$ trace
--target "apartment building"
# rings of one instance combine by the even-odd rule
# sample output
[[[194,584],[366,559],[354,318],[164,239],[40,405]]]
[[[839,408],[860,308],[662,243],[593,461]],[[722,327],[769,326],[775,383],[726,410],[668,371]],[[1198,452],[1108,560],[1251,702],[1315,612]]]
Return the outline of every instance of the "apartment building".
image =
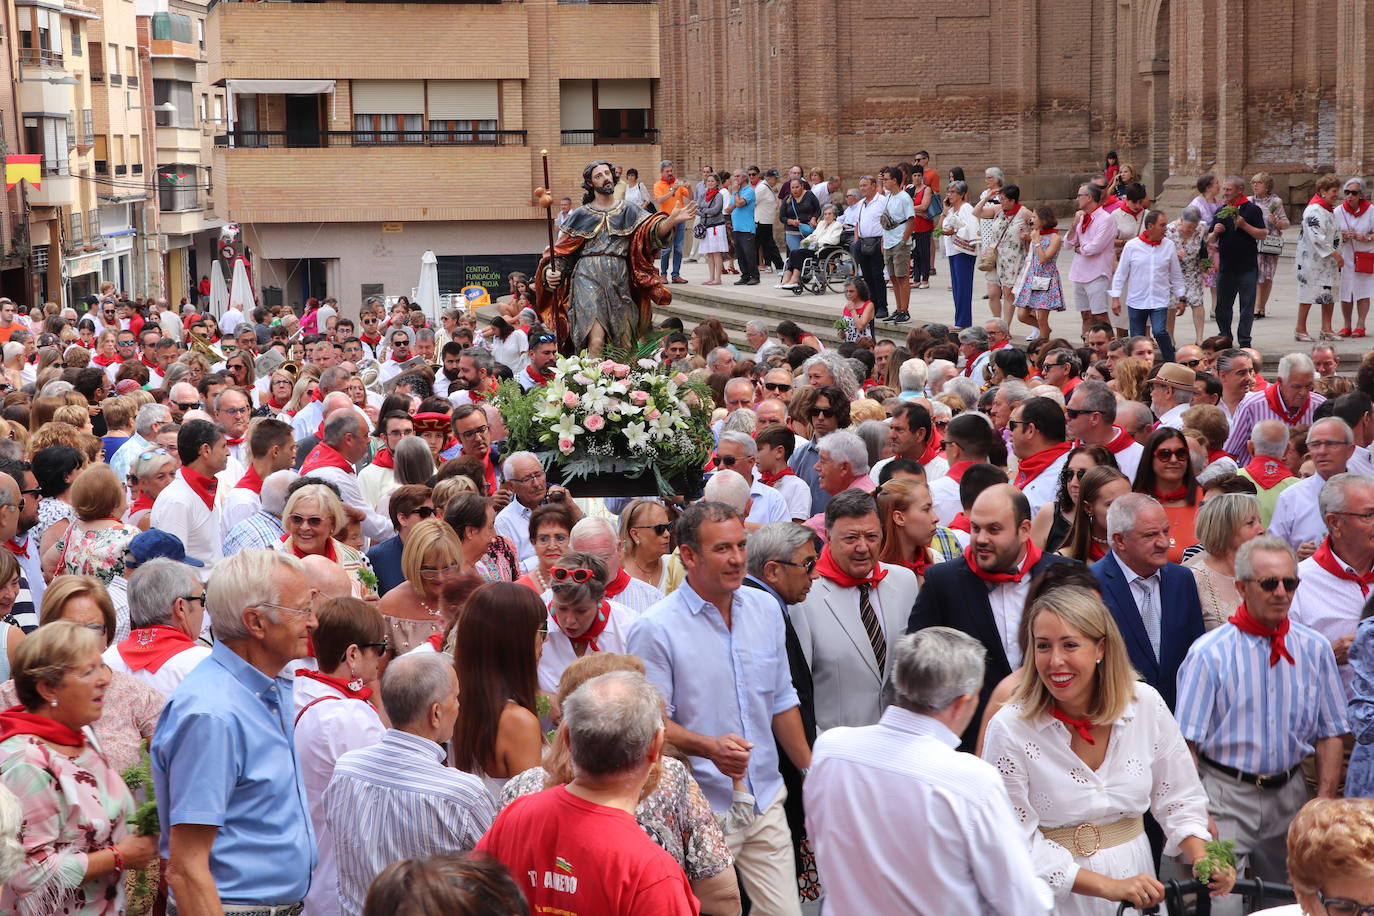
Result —
[[[531,191],[545,184],[540,152],[547,149],[553,194],[580,200],[581,169],[596,158],[634,167],[652,182],[661,156],[655,115],[659,68],[659,9],[655,3],[521,2],[438,3],[342,2],[218,2],[208,16],[210,82],[224,88],[227,124],[214,150],[215,211],[224,221],[239,224],[253,257],[260,302],[299,304],[310,296],[336,295],[348,313],[367,295],[409,295],[417,282],[421,255],[432,249],[439,259],[442,293],[477,282],[503,294],[506,272],[531,269],[547,241],[543,210],[531,205]]]

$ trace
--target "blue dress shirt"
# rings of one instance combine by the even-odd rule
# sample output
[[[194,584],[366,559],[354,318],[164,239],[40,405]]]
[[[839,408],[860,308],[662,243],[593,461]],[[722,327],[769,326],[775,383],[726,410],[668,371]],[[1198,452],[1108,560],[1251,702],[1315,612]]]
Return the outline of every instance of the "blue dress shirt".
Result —
[[[207,825],[219,828],[210,854],[210,868],[223,904],[281,905],[304,900],[315,863],[315,840],[293,742],[294,706],[290,680],[265,676],[222,643],[215,643],[210,656],[188,675],[164,707],[150,749],[159,815],[163,829],[159,845],[162,856],[168,856],[170,828],[174,825]]]
[[[784,633],[775,599],[756,589],[742,588],[732,593],[732,626],[727,629],[719,611],[684,581],[674,592],[651,607],[629,627],[628,651],[644,660],[647,676],[663,696],[670,717],[683,728],[711,738],[735,733],[753,744],[745,780],[761,811],[769,805],[783,786],[772,728],[773,717],[799,705],[790,673]],[[732,782],[708,759],[691,757],[692,770],[714,812],[728,811],[733,799]]]
[[[381,542],[367,551],[367,557],[378,580],[378,594],[384,595],[393,588],[406,581],[401,564],[404,546],[398,535]]]

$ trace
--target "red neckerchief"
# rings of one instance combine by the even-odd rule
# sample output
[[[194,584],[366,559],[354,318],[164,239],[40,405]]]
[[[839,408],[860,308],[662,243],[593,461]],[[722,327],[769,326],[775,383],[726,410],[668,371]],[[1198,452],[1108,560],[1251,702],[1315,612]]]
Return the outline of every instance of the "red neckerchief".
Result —
[[[963,371],[963,375],[966,377],[972,377],[973,367],[977,362],[987,351],[981,351],[970,358],[969,358]]]
[[[1051,465],[1061,457],[1071,450],[1072,446],[1070,442],[1062,442],[1036,453],[1020,462],[1014,484],[1019,489],[1023,489],[1032,482]]]
[[[983,570],[977,565],[974,556],[974,548],[971,543],[965,550],[964,554],[967,564],[971,571],[985,582],[994,585],[1005,583],[1019,583],[1029,572],[1036,563],[1041,559],[1042,551],[1033,541],[1026,541],[1026,556],[1018,571],[990,573]]]
[[[1177,500],[1187,499],[1187,486],[1186,483],[1174,491],[1167,493],[1163,493],[1156,487],[1154,496],[1161,504]]]
[[[309,401],[322,402],[324,398],[324,393],[322,389],[318,387],[310,394]]]
[[[1224,449],[1208,450],[1207,461],[1209,465],[1214,462],[1230,456]]]
[[[1279,385],[1271,385],[1265,389],[1265,398],[1270,408],[1289,426],[1295,425],[1303,414],[1307,411],[1311,397],[1310,393],[1304,396],[1303,401],[1296,410],[1290,411],[1282,400]]]
[[[156,372],[161,376],[161,366],[155,361],[150,362],[147,357],[146,353],[140,353],[140,360],[151,372]]]
[[[182,477],[190,487],[201,499],[209,510],[214,508],[214,500],[218,485],[217,479],[213,477],[208,477],[183,464],[180,470]]]
[[[397,357],[397,355],[393,352],[390,357],[390,362],[401,363],[405,362],[413,357],[407,357],[403,359]]]
[[[1109,192],[1101,203],[1101,207],[1104,208],[1110,207],[1111,205],[1120,203],[1120,199],[1113,194]]]
[[[325,423],[323,419],[314,434],[316,439],[320,441],[324,441],[324,429]]]
[[[1080,234],[1087,231],[1092,221],[1092,213],[1084,211],[1079,230]]]
[[[606,598],[614,598],[621,594],[630,585],[631,577],[623,567],[616,578],[605,587],[604,594]]]
[[[1340,579],[1357,583],[1361,590],[1363,596],[1368,596],[1371,585],[1374,585],[1374,570],[1368,573],[1360,574],[1350,572],[1332,550],[1328,535],[1313,555],[1313,559],[1326,571]]]
[[[490,448],[487,452],[480,456],[483,462],[485,479],[488,493],[494,493],[498,485],[495,472],[495,466],[491,459],[491,452]],[[467,456],[467,452],[463,449],[462,454]]]
[[[1335,205],[1327,202],[1323,199],[1318,194],[1314,194],[1309,202],[1309,206],[1313,204],[1318,204],[1330,212],[1334,211]]]
[[[1017,213],[1021,210],[1022,206],[1018,200],[1013,208],[1008,210],[1004,208],[1003,214],[1010,219],[1015,217]]]
[[[1354,217],[1362,216],[1366,210],[1370,207],[1370,201],[1365,199],[1358,200],[1358,207],[1352,208],[1349,200],[1346,200],[1343,205],[1344,209]]]
[[[85,349],[90,350],[94,348],[95,342],[93,341],[87,341],[78,339],[75,343]]]
[[[943,447],[943,442],[938,429],[932,424],[930,431],[929,438],[927,446],[920,459],[920,463],[924,466],[936,459]]]
[[[373,694],[372,689],[367,687],[355,690],[350,686],[349,682],[341,678],[324,674],[318,671],[307,668],[301,668],[296,671],[296,677],[305,677],[324,684],[338,691],[348,698],[364,701],[368,701]]]
[[[442,652],[443,633],[439,632],[430,635],[425,641],[427,643],[433,648],[436,653]]]
[[[1244,469],[1258,486],[1265,491],[1272,488],[1278,483],[1288,478],[1296,476],[1282,460],[1263,456],[1256,456],[1246,465]]]
[[[545,375],[540,373],[536,373],[532,366],[526,366],[526,373],[533,382],[540,387],[545,387],[552,380],[552,375]]]
[[[1003,340],[996,344],[990,346],[988,352],[992,352],[992,351],[1010,346],[1010,338]]]
[[[1141,232],[1137,237],[1142,242],[1153,247],[1157,247],[1162,243],[1163,239],[1157,240],[1152,240],[1148,238],[1145,232]]]
[[[311,555],[303,552],[299,549],[289,531],[281,536],[280,541],[288,543],[288,546],[291,551],[299,560]],[[332,537],[327,540],[327,551],[324,555],[327,560],[337,563],[337,554],[334,545],[334,540]],[[300,476],[307,476],[303,474]]]
[[[1049,710],[1053,717],[1073,730],[1085,741],[1091,745],[1095,745],[1095,741],[1091,734],[1093,723],[1090,717],[1079,719],[1071,717],[1056,705],[1050,705]]]
[[[334,449],[321,440],[312,450],[306,458],[301,467],[300,474],[305,477],[318,468],[337,468],[350,475],[355,473],[353,465]],[[494,487],[488,491],[494,491]]]
[[[155,625],[132,630],[127,639],[117,644],[119,654],[127,666],[134,671],[146,670],[155,675],[170,658],[196,645],[195,640],[183,631],[167,625]]]
[[[1137,208],[1133,208],[1130,202],[1129,201],[1122,203],[1120,209],[1134,217],[1138,216],[1144,210],[1143,206]]]
[[[0,712],[0,742],[19,734],[30,735],[64,747],[84,747],[86,740],[83,732],[74,730],[52,719],[27,712],[22,705],[17,705]]]
[[[766,472],[760,471],[760,479],[763,484],[767,486],[774,487],[778,481],[787,476],[795,476],[795,471],[788,466],[784,466],[782,470],[776,473],[771,474]]]
[[[283,410],[286,406],[286,402],[279,402],[273,396],[269,396],[267,403],[268,407],[274,410]]]
[[[1090,536],[1089,549],[1089,557],[1091,561],[1099,560],[1105,557],[1107,553],[1107,549]]]
[[[372,464],[379,467],[390,469],[395,468],[394,456],[388,447],[382,447],[373,457]]]
[[[242,444],[245,440],[245,436],[231,437],[226,436],[226,445],[230,447],[235,447]]]
[[[243,488],[251,491],[257,494],[261,495],[263,480],[254,466],[250,464],[246,472],[235,485],[235,489]]]
[[[138,497],[129,506],[128,510],[129,516],[145,510],[151,510],[154,500],[145,493],[140,491]],[[12,546],[10,550],[15,550]]]
[[[886,577],[888,570],[882,568],[882,563],[875,563],[874,569],[867,578],[856,578],[840,569],[834,559],[828,543],[822,550],[816,566],[817,573],[843,588],[855,587],[859,585],[867,585],[874,588]]]
[[[107,367],[119,361],[117,355],[113,356],[107,356],[99,354],[91,358],[91,362],[102,367]]]
[[[1052,228],[1050,229],[1041,229],[1038,233],[1042,236],[1052,234],[1059,234],[1059,228]]]
[[[597,610],[596,616],[586,631],[578,636],[574,637],[564,631],[555,614],[554,620],[575,647],[582,646],[584,651],[601,652],[597,639],[605,629],[609,621],[611,610],[609,603],[603,600]]]
[[[968,468],[977,462],[969,460],[962,460],[950,466],[945,476],[957,484],[961,481],[962,477]]]
[[[919,548],[915,557],[911,562],[901,562],[898,564],[913,571],[919,577],[923,577],[925,572],[934,562],[931,558],[930,550],[926,548]]]
[[[374,348],[381,342],[382,336],[378,334],[371,337],[365,334],[359,336],[360,341],[365,343]]]
[[[1119,427],[1112,427],[1116,434],[1114,438],[1106,444],[1106,448],[1114,454],[1119,454],[1136,442],[1134,438]],[[1079,444],[1083,444],[1080,439]]]
[[[713,200],[720,190],[719,188],[709,188],[705,190],[705,199],[708,203]]]
[[[1244,205],[1250,202],[1249,198],[1242,194],[1241,198],[1228,205],[1238,209]]]
[[[1227,621],[1237,627],[1241,632],[1267,639],[1270,643],[1270,652],[1269,663],[1270,667],[1275,666],[1281,658],[1285,659],[1291,664],[1295,665],[1295,660],[1286,647],[1285,638],[1290,629],[1290,620],[1286,617],[1278,627],[1273,629],[1266,628],[1252,617],[1245,603],[1241,603],[1235,613]]]
[[[965,513],[961,511],[952,519],[948,527],[954,530],[962,531],[966,533],[971,533],[970,523]]]
[[[489,376],[484,384],[479,387],[468,389],[470,403],[479,404],[496,393],[497,385],[497,380],[493,377]]]
[[[4,543],[5,548],[17,557],[23,558],[27,556],[27,541],[21,546],[17,537],[6,540]]]

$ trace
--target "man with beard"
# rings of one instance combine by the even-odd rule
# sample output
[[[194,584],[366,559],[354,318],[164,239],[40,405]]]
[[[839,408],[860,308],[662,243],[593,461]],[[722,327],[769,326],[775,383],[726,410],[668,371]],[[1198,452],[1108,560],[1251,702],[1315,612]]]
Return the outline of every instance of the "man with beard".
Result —
[[[545,329],[534,329],[530,332],[528,356],[529,362],[524,372],[519,375],[518,380],[523,390],[528,391],[537,386],[542,387],[546,386],[553,376],[553,368],[558,355],[556,337]]]
[[[459,366],[460,356],[464,349],[461,344],[451,341],[443,346],[441,352],[441,363],[434,384],[434,394],[438,396],[447,397],[463,388]]]
[[[534,283],[541,323],[552,329],[568,349],[599,355],[606,346],[629,350],[648,327],[653,304],[664,305],[672,299],[650,261],[654,252],[670,242],[678,227],[696,216],[696,204],[688,199],[670,213],[647,214],[636,205],[614,199],[615,180],[611,163],[597,160],[583,169],[584,204],[572,212],[563,226],[561,239],[541,262]],[[562,282],[565,272],[570,278],[565,287]]]
[[[450,375],[452,361],[446,354],[440,379],[436,379],[436,392],[441,379],[447,383],[449,401],[455,406],[482,403],[495,393],[497,382],[494,360],[490,351],[477,347],[468,347],[458,353],[456,375]]]

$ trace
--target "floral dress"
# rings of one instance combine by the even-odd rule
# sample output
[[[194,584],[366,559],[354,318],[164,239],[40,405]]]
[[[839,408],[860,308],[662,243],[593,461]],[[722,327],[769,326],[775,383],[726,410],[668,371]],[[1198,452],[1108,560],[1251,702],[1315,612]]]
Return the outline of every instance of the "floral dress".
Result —
[[[1252,196],[1251,201],[1262,209],[1264,216],[1268,237],[1282,237],[1283,231],[1290,226],[1290,221],[1279,197],[1275,195],[1263,198]],[[1272,282],[1279,256],[1260,253],[1258,257],[1258,282],[1262,284]]]
[[[89,729],[98,739],[103,755],[116,772],[121,773],[139,762],[144,741],[150,741],[167,698],[162,693],[130,674],[114,670],[103,698],[101,717]],[[12,679],[0,684],[0,708],[8,708],[20,703]],[[0,914],[6,911],[0,906]]]
[[[0,893],[0,912],[32,916],[117,916],[124,913],[124,885],[116,873],[85,881],[88,854],[115,845],[127,835],[126,819],[134,813],[134,802],[119,773],[97,745],[88,742],[77,757],[69,758],[34,736],[20,734],[0,743],[0,781],[14,794],[24,812],[18,838],[26,853],[18,870]]]
[[[1218,245],[1214,242],[1209,242],[1207,248],[1207,257],[1211,262],[1212,266],[1203,270],[1203,284],[1205,288],[1211,289],[1216,287],[1218,267],[1220,260]],[[1209,226],[1216,212],[1222,205],[1218,202],[1210,202],[1200,195],[1193,199],[1189,205],[1198,210],[1201,216],[1200,226]]]
[[[1014,303],[1015,308],[1020,308],[1059,311],[1065,308],[1061,279],[1056,260],[1052,258],[1042,263],[1038,256],[1027,256],[1024,277]],[[1042,251],[1048,249],[1058,235],[1054,233],[1038,235],[1034,247]],[[1035,280],[1046,277],[1049,285],[1044,289],[1034,289]]]
[[[1021,240],[1021,232],[1025,229],[1028,216],[1028,210],[1023,206],[1009,219],[1004,213],[992,221],[991,242],[997,245],[997,266],[995,272],[996,283],[1003,288],[1010,289],[1015,285],[1024,268],[1029,245]]]
[[[489,549],[476,564],[476,570],[486,582],[514,582],[522,573],[516,550],[505,537],[498,535],[493,538]]]
[[[58,573],[95,576],[107,587],[113,579],[124,573],[124,556],[128,543],[141,531],[136,527],[126,523],[114,528],[91,530],[78,529],[80,522],[73,522],[72,526],[56,545],[60,557]],[[72,538],[74,530],[77,537]]]
[[[862,338],[875,339],[874,322],[870,321],[862,331],[858,330],[857,323],[863,312],[872,303],[867,301],[855,310],[850,303],[846,302],[840,321],[843,325],[841,332],[844,342],[853,342]]]
[[[1333,256],[1341,244],[1335,214],[1317,201],[1309,204],[1303,213],[1301,231],[1297,247],[1295,268],[1298,287],[1298,302],[1320,305],[1333,305],[1341,274]]]
[[[1165,236],[1174,243],[1179,259],[1185,286],[1184,296],[1190,307],[1201,307],[1203,303],[1204,270],[1199,258],[1199,252],[1202,246],[1204,235],[1200,225],[1193,233],[1191,237],[1185,238],[1180,231],[1180,221],[1176,220],[1168,225]]]
[[[75,523],[76,517],[73,507],[68,503],[55,497],[44,497],[39,500],[38,511],[38,524],[31,530],[30,535],[36,542],[41,543],[43,535],[49,527],[58,522],[64,520]]]
[[[635,812],[637,821],[646,834],[675,859],[681,865],[689,880],[700,880],[715,876],[734,863],[718,823],[702,792],[686,766],[674,758],[661,757],[659,761],[660,774],[656,788],[638,804]],[[543,767],[533,767],[508,780],[498,798],[502,808],[519,798],[545,790],[547,774]]]

